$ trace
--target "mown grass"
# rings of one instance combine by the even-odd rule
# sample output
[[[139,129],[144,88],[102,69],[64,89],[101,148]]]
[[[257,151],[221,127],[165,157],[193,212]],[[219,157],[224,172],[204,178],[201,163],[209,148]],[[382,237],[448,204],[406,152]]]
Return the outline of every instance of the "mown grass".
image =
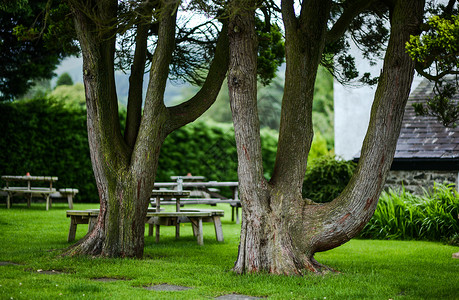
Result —
[[[54,299],[58,298],[73,299],[206,299],[233,293],[279,299],[459,299],[459,261],[451,258],[451,253],[459,251],[458,247],[449,246],[434,242],[354,240],[334,250],[317,254],[316,259],[341,272],[327,274],[322,276],[312,275],[301,277],[260,274],[254,275],[236,275],[230,271],[236,257],[240,226],[230,221],[231,212],[227,205],[217,207],[225,210],[225,217],[223,221],[224,243],[216,243],[213,227],[209,224],[204,225],[204,246],[198,246],[192,236],[190,224],[183,225],[181,239],[176,241],[174,237],[174,227],[161,227],[161,243],[156,244],[153,237],[146,236],[144,259],[115,259],[83,257],[61,257],[62,251],[72,243],[67,243],[69,221],[65,215],[66,208],[64,204],[57,204],[49,211],[44,211],[44,204],[33,203],[30,209],[19,203],[11,209],[0,208],[0,261],[20,264],[0,266],[0,299]],[[168,292],[147,290],[143,287],[163,283],[193,287],[185,291]],[[83,237],[88,225],[78,225],[77,239]],[[96,208],[95,204],[76,204],[75,209]],[[44,274],[36,270],[55,270],[63,273],[55,275]],[[116,278],[118,281],[97,281],[96,278]]]

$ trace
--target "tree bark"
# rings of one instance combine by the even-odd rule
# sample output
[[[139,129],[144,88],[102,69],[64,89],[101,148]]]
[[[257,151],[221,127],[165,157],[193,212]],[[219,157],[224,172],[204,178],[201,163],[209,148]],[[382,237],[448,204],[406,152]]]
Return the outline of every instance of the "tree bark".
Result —
[[[292,0],[285,0],[281,2],[286,35],[286,80],[284,92],[278,149],[273,176],[267,185],[262,175],[257,118],[250,116],[256,113],[256,92],[253,86],[254,68],[251,60],[254,56],[251,23],[252,12],[243,15],[240,10],[230,18],[230,67],[228,79],[238,153],[241,202],[243,209],[243,221],[238,256],[233,270],[238,273],[262,271],[277,274],[303,274],[307,272],[322,272],[331,269],[318,263],[314,258],[315,253],[339,246],[358,234],[373,214],[388,171],[392,161],[413,76],[414,64],[405,52],[405,44],[422,23],[424,0],[397,1],[391,12],[391,35],[380,80],[373,105],[370,124],[362,150],[361,160],[353,178],[341,195],[331,203],[317,204],[301,197],[301,189],[309,150],[312,138],[312,94],[315,76],[326,38],[326,27],[330,6],[330,1],[303,1],[300,16],[296,18]],[[235,1],[234,4],[251,7],[242,1]]]

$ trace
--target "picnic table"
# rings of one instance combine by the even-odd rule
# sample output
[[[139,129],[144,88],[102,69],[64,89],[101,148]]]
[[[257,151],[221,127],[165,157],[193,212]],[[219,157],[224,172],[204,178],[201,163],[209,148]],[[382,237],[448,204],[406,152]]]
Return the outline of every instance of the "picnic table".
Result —
[[[212,209],[180,209],[180,199],[185,196],[189,196],[189,191],[165,190],[153,190],[152,195],[156,200],[156,207],[148,210],[146,216],[145,222],[149,224],[149,228],[148,235],[152,236],[154,227],[156,230],[156,242],[159,242],[160,234],[160,226],[176,226],[176,240],[180,235],[180,223],[191,222],[193,233],[196,238],[199,245],[203,245],[203,222],[211,222],[214,224],[217,242],[223,242],[223,235],[220,217],[224,217],[224,211]],[[99,209],[89,209],[87,210],[67,210],[67,217],[71,218],[68,240],[69,242],[74,240],[78,224],[89,224],[88,229],[89,233],[97,222]],[[173,200],[177,202],[176,207],[176,211],[172,212],[166,212],[161,209],[161,202],[165,200],[169,201]]]
[[[6,182],[6,186],[1,190],[7,193],[7,208],[10,208],[11,204],[12,197],[15,195],[26,195],[27,199],[27,206],[30,207],[32,197],[36,196],[41,197],[46,199],[46,211],[51,207],[50,195],[56,192],[56,190],[53,186],[53,182],[57,181],[59,177],[49,176],[29,176],[31,175],[22,176],[2,175],[2,180]],[[49,187],[33,187],[32,184],[38,182],[49,182]],[[24,183],[23,186],[11,186],[10,183],[12,182],[19,182]]]
[[[215,181],[202,182],[202,181],[187,181],[180,180],[189,177],[187,176],[182,176],[184,177],[176,176],[177,182],[158,182],[154,184],[155,188],[164,188],[178,190],[191,190],[195,189],[204,192],[209,195],[209,197],[199,198],[182,198],[181,205],[188,204],[204,204],[215,205],[221,203],[227,203],[231,205],[232,209],[232,222],[236,216],[236,223],[239,224],[239,215],[238,211],[241,206],[238,193],[238,182],[230,181],[219,182]],[[219,193],[218,189],[223,187],[229,187],[232,191],[232,198],[227,198]],[[164,204],[174,204],[172,203],[166,203]]]

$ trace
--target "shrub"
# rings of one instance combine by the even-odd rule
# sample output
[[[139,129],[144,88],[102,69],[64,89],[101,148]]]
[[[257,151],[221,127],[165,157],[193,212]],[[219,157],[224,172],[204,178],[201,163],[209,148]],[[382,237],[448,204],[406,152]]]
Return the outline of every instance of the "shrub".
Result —
[[[452,185],[447,186],[440,184],[435,184],[432,190],[427,192],[422,196],[418,196],[408,193],[403,189],[400,194],[392,190],[382,193],[376,210],[374,215],[370,221],[365,227],[361,233],[361,237],[377,239],[410,239],[433,240],[437,241],[444,240],[454,242],[459,231],[459,222],[458,218],[459,208],[459,195]]]
[[[338,160],[334,156],[326,155],[327,156],[322,156],[312,160],[306,172],[303,187],[303,197],[308,198],[316,202],[322,203],[331,201],[338,196],[348,183],[356,167],[355,163],[351,161]]]

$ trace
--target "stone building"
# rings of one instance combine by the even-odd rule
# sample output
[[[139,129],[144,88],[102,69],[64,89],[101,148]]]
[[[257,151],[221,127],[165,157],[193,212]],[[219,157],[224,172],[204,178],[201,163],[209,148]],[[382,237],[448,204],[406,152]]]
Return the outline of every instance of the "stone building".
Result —
[[[427,80],[423,80],[418,86],[410,95],[406,107],[400,135],[398,140],[395,154],[391,169],[386,181],[386,189],[390,188],[398,190],[404,187],[406,191],[418,194],[422,194],[436,183],[449,184],[455,184],[457,190],[459,186],[459,127],[454,128],[444,127],[435,117],[427,116],[416,116],[412,104],[426,101],[433,96],[432,92],[433,84]],[[459,103],[459,93],[452,99]],[[352,159],[357,162],[360,156],[359,153]]]
[[[435,117],[425,116],[427,117],[416,116],[412,103],[424,102],[433,96],[432,93],[433,84],[427,80],[423,80],[419,85],[411,94],[406,107],[400,135],[398,141],[393,163],[386,182],[386,187],[397,188],[404,186],[407,191],[418,193],[422,193],[424,189],[432,187],[434,182],[441,183],[450,183],[455,184],[458,188],[459,156],[459,127],[453,128],[444,127]],[[455,94],[454,100],[459,101],[459,94]]]

